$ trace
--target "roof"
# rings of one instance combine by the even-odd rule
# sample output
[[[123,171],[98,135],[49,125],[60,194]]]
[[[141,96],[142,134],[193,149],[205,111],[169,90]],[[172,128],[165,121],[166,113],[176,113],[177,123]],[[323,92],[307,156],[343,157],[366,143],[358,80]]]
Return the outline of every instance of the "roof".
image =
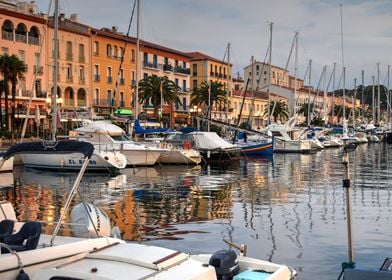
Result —
[[[220,63],[227,64],[227,62],[223,61],[202,53],[200,52],[187,52],[186,54],[190,56],[191,57],[191,61],[202,60],[211,60]],[[232,65],[231,63],[230,65]]]

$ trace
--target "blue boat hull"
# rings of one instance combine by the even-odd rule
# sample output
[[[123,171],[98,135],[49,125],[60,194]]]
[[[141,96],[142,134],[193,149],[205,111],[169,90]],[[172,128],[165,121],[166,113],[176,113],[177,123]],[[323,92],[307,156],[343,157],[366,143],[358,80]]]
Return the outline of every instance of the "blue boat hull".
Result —
[[[258,143],[260,144],[255,144],[245,145],[241,146],[241,154],[248,156],[271,156],[273,153],[273,147],[272,143]]]

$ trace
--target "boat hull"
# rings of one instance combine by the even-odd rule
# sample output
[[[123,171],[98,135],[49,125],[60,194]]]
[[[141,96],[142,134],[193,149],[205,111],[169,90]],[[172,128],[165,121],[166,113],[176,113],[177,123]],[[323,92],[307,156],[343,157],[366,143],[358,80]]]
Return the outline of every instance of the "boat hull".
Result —
[[[157,161],[161,164],[175,164],[182,165],[180,164],[191,165],[196,165],[200,164],[201,160],[201,155],[198,151],[191,149],[187,150],[174,149],[163,152],[162,153]]]
[[[241,154],[248,156],[271,156],[273,153],[273,146],[272,142],[268,142],[270,143],[261,143],[247,144],[249,145],[244,144],[240,146],[241,148]]]
[[[61,154],[53,153],[49,154],[37,153],[31,153],[27,154],[20,154],[20,156],[24,166],[32,168],[40,169],[64,171],[79,171],[83,165],[84,159],[82,155],[78,153]],[[103,152],[97,153],[95,151],[91,158],[87,167],[87,171],[105,171],[114,172],[126,167],[126,160],[125,156],[119,153],[107,152]]]
[[[130,166],[151,166],[155,164],[159,158],[162,152],[162,151],[158,150],[146,149],[123,149],[119,150],[124,154],[127,160],[127,165]]]
[[[12,157],[4,161],[3,165],[0,168],[0,172],[12,172],[13,170],[14,161],[14,157]],[[0,158],[0,162],[2,162],[3,158],[1,156]]]
[[[213,162],[228,161],[239,159],[241,152],[240,148],[232,148],[228,149],[213,149],[209,150],[205,149],[199,149],[199,151],[205,161],[209,162]]]
[[[279,153],[307,153],[312,151],[312,145],[310,140],[286,140],[275,137],[273,141],[273,151]]]

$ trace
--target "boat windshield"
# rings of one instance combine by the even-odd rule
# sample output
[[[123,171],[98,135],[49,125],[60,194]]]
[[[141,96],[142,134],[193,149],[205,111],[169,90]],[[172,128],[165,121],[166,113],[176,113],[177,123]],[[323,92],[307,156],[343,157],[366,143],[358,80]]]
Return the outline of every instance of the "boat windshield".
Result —
[[[113,140],[118,141],[131,141],[131,139],[126,135],[119,135],[117,136],[111,136]]]

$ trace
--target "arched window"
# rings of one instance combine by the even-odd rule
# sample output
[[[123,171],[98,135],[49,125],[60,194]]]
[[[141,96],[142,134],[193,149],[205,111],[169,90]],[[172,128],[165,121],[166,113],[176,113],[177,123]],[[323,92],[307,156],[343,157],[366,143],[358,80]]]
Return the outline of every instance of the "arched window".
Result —
[[[12,22],[8,20],[5,20],[2,27],[2,39],[9,40],[13,41],[14,40],[13,35],[13,31],[14,27]]]
[[[15,40],[19,42],[27,42],[27,29],[24,23],[19,23],[15,31]]]
[[[114,47],[113,57],[116,58],[118,57],[118,48],[119,47],[115,46]]]
[[[36,26],[32,26],[29,32],[28,40],[29,44],[39,45],[40,41],[39,39],[40,35],[38,28]]]

